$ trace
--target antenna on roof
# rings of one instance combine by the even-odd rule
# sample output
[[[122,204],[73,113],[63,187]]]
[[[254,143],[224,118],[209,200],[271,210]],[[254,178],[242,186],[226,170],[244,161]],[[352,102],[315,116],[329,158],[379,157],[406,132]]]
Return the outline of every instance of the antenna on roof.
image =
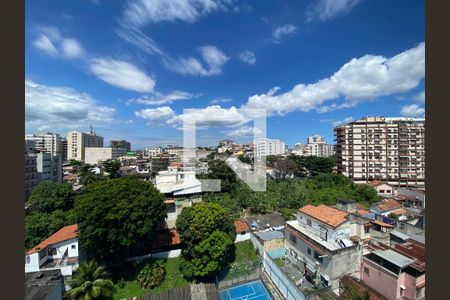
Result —
[[[93,126],[91,122],[90,129],[90,133],[93,134]]]

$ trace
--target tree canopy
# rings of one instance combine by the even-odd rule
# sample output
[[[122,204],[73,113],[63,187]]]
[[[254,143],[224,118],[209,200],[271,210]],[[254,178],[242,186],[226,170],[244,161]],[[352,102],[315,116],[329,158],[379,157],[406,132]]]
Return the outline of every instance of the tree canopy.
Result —
[[[232,220],[224,209],[218,203],[198,203],[192,207],[184,209],[178,218],[176,224],[181,240],[186,245],[182,252],[183,262],[180,269],[186,278],[191,279],[203,279],[212,275],[227,265],[233,258],[231,254],[233,249],[235,236],[234,225]]]
[[[76,194],[68,183],[60,183],[52,181],[43,181],[34,189],[31,194],[28,202],[32,211],[37,212],[41,212],[50,213],[56,210],[67,210],[72,208],[73,204]]]
[[[118,172],[121,166],[121,164],[120,162],[116,160],[111,160],[109,159],[104,162],[103,163],[104,170],[109,174],[109,178],[115,178],[119,177],[119,176]]]
[[[166,206],[163,202],[164,198],[152,184],[134,177],[125,177],[96,182],[88,186],[82,195],[78,196],[75,202],[75,212],[78,223],[78,228],[80,233],[79,240],[82,247],[94,258],[99,261],[106,261],[111,262],[126,258],[130,253],[131,247],[138,247],[147,240],[152,238],[155,231],[163,226],[166,215]]]

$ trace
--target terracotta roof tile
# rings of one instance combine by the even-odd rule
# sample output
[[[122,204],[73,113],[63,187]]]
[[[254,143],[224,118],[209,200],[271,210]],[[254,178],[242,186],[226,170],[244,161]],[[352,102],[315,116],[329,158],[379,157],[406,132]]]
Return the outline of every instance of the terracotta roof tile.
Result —
[[[240,219],[234,221],[235,229],[236,232],[244,232],[249,230],[249,228],[246,222]]]
[[[401,208],[401,204],[397,201],[394,199],[391,198],[387,199],[383,199],[380,204],[377,205],[378,209],[382,210],[380,211],[385,211],[392,210],[397,208]]]
[[[322,204],[318,206],[307,205],[299,209],[299,211],[316,219],[330,226],[335,227],[343,223],[349,219],[345,218],[350,214],[341,210]]]
[[[62,228],[52,235],[30,250],[26,253],[28,254],[32,254],[37,252],[53,244],[54,244],[68,240],[74,238],[76,238],[78,234],[77,229],[78,231],[78,227],[77,223],[72,225],[66,226]]]
[[[357,213],[362,216],[364,216],[368,214],[370,214],[370,212],[364,209],[360,209],[356,211],[358,212]]]

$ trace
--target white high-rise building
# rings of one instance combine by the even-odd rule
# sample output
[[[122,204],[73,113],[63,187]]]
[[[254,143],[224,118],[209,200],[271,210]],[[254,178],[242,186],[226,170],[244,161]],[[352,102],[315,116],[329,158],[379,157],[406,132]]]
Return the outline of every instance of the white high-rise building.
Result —
[[[25,158],[25,200],[29,197],[32,191],[38,183],[37,165],[36,161],[36,157],[34,153],[35,142],[30,140],[25,140],[25,150],[24,148]]]
[[[326,157],[330,156],[334,154],[334,145],[330,144],[327,144],[325,138],[319,135],[312,135],[307,138],[307,144],[299,144],[301,143],[296,144],[294,149],[292,152],[293,154],[303,156],[311,156]]]
[[[260,139],[256,141],[255,154],[256,157],[259,157],[271,155],[276,155],[285,154],[286,152],[286,147],[285,143],[279,140],[275,139]]]
[[[336,151],[338,167],[338,171],[357,183],[366,183],[373,180],[385,181],[392,185],[425,188],[425,119],[404,118],[366,117],[334,128],[336,140]]]
[[[90,132],[86,132],[72,131],[67,134],[67,159],[70,160],[85,161],[85,147],[103,147],[103,137],[96,135],[96,133],[92,131]]]
[[[25,134],[25,141],[35,141],[35,150],[36,150],[54,155],[61,154],[62,152],[62,140],[61,135],[48,132],[47,133],[29,134]]]

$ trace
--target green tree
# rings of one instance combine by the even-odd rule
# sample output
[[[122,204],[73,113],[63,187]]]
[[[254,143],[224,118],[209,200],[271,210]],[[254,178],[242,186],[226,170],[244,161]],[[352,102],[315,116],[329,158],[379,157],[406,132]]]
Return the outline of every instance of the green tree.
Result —
[[[234,243],[226,233],[218,230],[216,230],[210,235],[193,248],[190,252],[184,252],[183,259],[180,269],[186,278],[191,279],[197,279],[199,280],[206,279],[225,267],[233,259],[232,255],[234,248]]]
[[[266,157],[266,162],[267,166],[274,167],[276,162],[278,159],[279,158],[275,155],[269,155],[267,156]]]
[[[68,183],[59,183],[52,181],[43,181],[33,190],[31,194],[28,202],[30,206],[30,210],[33,212],[41,212],[50,213],[56,210],[68,210],[72,208],[73,204],[76,194]]]
[[[233,259],[233,254],[234,240],[236,236],[232,220],[226,210],[221,207],[218,203],[207,203],[203,202],[197,204],[192,207],[183,209],[177,220],[176,226],[185,247],[182,251],[182,256],[184,260],[180,269],[186,278],[204,279],[224,267],[227,263]]]
[[[229,192],[233,190],[236,184],[237,179],[236,175],[233,171],[224,161],[220,160],[212,160],[208,162],[208,173],[205,178],[214,179],[221,179],[221,192]]]
[[[109,178],[115,178],[119,177],[119,173],[118,173],[121,166],[121,163],[118,161],[109,159],[104,162],[103,163],[104,170],[108,173],[109,173]]]
[[[164,264],[162,260],[151,260],[148,264],[147,263],[139,273],[137,277],[137,281],[141,287],[147,289],[151,289],[161,284],[164,280],[166,273]]]
[[[104,179],[104,177],[98,174],[93,173],[93,168],[95,167],[89,164],[85,164],[81,166],[80,171],[80,184],[87,186],[92,184],[103,179]]]
[[[163,227],[166,214],[166,206],[163,202],[164,198],[151,183],[132,176],[97,182],[87,187],[84,193],[76,198],[75,205],[75,213],[80,234],[79,239],[81,246],[98,261],[113,262],[125,258],[131,254],[130,249],[141,249],[142,244],[154,237],[154,232]]]
[[[253,162],[251,158],[242,154],[241,154],[237,156],[240,161],[247,164],[252,164]]]
[[[182,241],[188,250],[206,238],[216,230],[219,229],[223,231],[230,236],[233,241],[235,238],[234,224],[228,213],[217,203],[206,203],[202,202],[197,204],[192,207],[184,208],[177,219],[176,226]]]
[[[370,295],[368,291],[366,290],[361,291],[361,290],[354,285],[351,285],[351,286],[344,288],[343,297],[343,299],[354,300],[370,300]]]
[[[51,213],[35,212],[25,217],[25,245],[26,249],[30,249],[37,245],[41,242],[60,229],[64,226],[71,224],[67,213],[61,210],[57,210]]]
[[[216,151],[213,151],[207,155],[207,159],[210,160],[214,160],[215,156],[217,153]]]
[[[103,266],[99,266],[96,262],[90,261],[79,266],[75,272],[73,278],[70,282],[71,290],[68,291],[66,295],[73,300],[107,299],[111,299],[113,286],[113,282],[109,277],[108,273]]]

